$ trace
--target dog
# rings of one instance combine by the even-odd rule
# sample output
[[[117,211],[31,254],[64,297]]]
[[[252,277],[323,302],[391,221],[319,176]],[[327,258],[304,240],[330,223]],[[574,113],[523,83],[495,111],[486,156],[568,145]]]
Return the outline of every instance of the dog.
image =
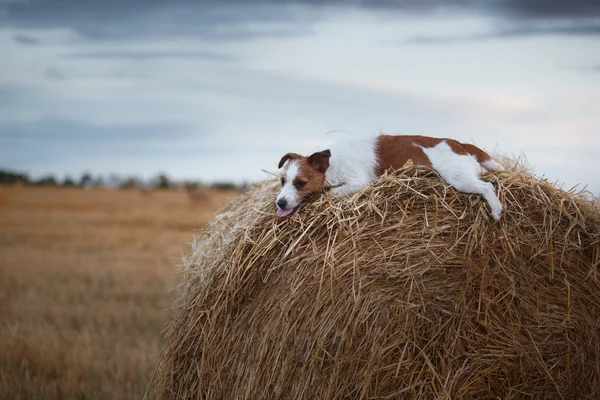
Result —
[[[307,157],[294,153],[287,153],[281,159],[277,167],[281,170],[281,190],[276,199],[277,215],[283,217],[292,215],[309,202],[313,195],[328,189],[333,196],[350,196],[360,191],[374,181],[386,171],[401,168],[409,159],[416,165],[423,165],[435,169],[444,180],[459,192],[482,194],[490,206],[492,219],[499,221],[504,210],[492,184],[479,179],[480,175],[487,171],[499,171],[504,168],[488,154],[474,145],[462,143],[452,139],[410,135],[399,136],[381,135],[368,140],[347,141],[332,145],[329,149],[317,152]]]

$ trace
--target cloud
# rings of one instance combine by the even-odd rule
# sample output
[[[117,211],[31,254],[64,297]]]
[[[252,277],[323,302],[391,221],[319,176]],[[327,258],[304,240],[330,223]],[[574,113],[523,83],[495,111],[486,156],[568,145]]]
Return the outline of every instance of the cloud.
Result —
[[[482,41],[498,39],[510,39],[519,37],[542,36],[565,36],[594,37],[600,35],[600,23],[592,23],[582,24],[570,22],[570,23],[551,26],[547,24],[539,25],[533,24],[523,25],[494,30],[489,32],[460,35],[434,36],[415,36],[410,38],[405,41],[406,43],[425,44],[441,44],[459,42],[467,42]]]
[[[14,37],[14,41],[20,44],[27,45],[35,45],[40,43],[39,39],[30,36],[22,35],[17,35]]]
[[[178,124],[98,124],[54,117],[29,121],[17,120],[0,122],[0,167],[18,168],[40,174],[47,173],[79,173],[93,166],[97,168],[103,166],[104,172],[117,167],[119,162],[135,165],[135,160],[142,160],[148,165],[155,163],[173,144],[177,145],[193,134],[186,127]]]
[[[565,69],[573,71],[577,71],[581,73],[589,74],[593,74],[600,73],[600,64],[591,64],[593,65],[578,66],[580,67],[565,68]]]
[[[4,21],[7,25],[24,28],[70,28],[85,38],[95,40],[109,40],[127,38],[137,38],[150,39],[154,37],[180,36],[199,37],[215,40],[244,40],[270,36],[291,36],[309,33],[306,22],[316,18],[316,14],[305,8],[301,10],[292,6],[287,2],[278,3],[261,1],[256,2],[236,1],[209,1],[191,2],[183,0],[164,1],[152,0],[107,1],[97,0],[33,0],[26,2],[11,2],[4,6],[4,13],[0,12],[0,22]]]
[[[186,125],[174,123],[150,124],[98,124],[57,117],[46,117],[31,121],[0,121],[0,140],[8,142],[16,142],[33,145],[43,143],[52,143],[62,146],[66,144],[92,146],[105,145],[114,146],[116,141],[120,144],[142,146],[146,144],[181,139],[193,134]]]
[[[501,0],[491,1],[469,0],[425,0],[421,1],[407,0],[364,0],[353,3],[365,8],[392,10],[400,12],[430,12],[445,9],[454,11],[471,12],[483,15],[500,16],[507,18],[532,19],[587,19],[600,16],[600,3],[596,0]],[[338,3],[336,0],[324,3]]]
[[[442,8],[469,10],[485,14],[492,14],[501,13],[511,17],[528,18],[587,18],[600,15],[600,3],[596,0],[504,0],[490,1],[468,0],[425,0],[421,1],[407,0],[365,0],[357,2],[364,8],[379,8],[403,10],[426,11]]]
[[[61,81],[65,79],[66,77],[64,73],[63,73],[58,69],[54,67],[48,67],[45,72],[45,76],[48,80],[57,81]]]
[[[209,40],[247,40],[268,37],[286,37],[312,34],[312,23],[321,19],[325,9],[341,10],[348,9],[359,9],[383,12],[389,17],[393,11],[397,15],[429,15],[442,11],[482,15],[499,21],[503,20],[520,21],[524,24],[531,20],[568,20],[577,26],[576,20],[589,21],[600,16],[600,3],[596,0],[507,0],[492,2],[476,0],[426,0],[422,1],[406,0],[360,0],[349,2],[338,0],[257,0],[253,1],[237,0],[205,0],[194,2],[183,0],[162,1],[154,0],[45,0],[9,1],[0,6],[0,21],[10,26],[25,28],[68,28],[90,40],[113,40],[126,38],[149,39],[156,37],[177,36],[200,37]],[[510,36],[528,34],[531,29],[527,27],[503,33]],[[574,28],[552,29],[552,34],[574,34],[578,29]],[[23,44],[34,44],[30,39],[24,39]],[[484,40],[488,35],[478,35]],[[585,34],[579,27],[579,34]],[[539,35],[544,29],[537,29]],[[597,31],[597,27],[590,30]]]
[[[9,84],[5,83],[0,85],[0,131],[3,120],[9,116],[14,117],[19,114],[24,110],[38,109],[43,103],[54,101],[56,104],[56,99],[48,99],[47,95],[41,91],[34,85],[24,85],[12,83]]]
[[[245,141],[242,137],[217,139],[201,129],[193,129],[181,123],[133,124],[111,123],[99,124],[58,117],[45,117],[33,121],[19,120],[0,122],[0,168],[19,169],[39,177],[49,173],[61,175],[77,175],[85,171],[106,175],[115,172],[124,176],[133,174],[148,177],[163,171],[173,177],[212,180],[224,180],[263,179],[265,174],[259,168],[276,163],[283,151],[277,145],[259,140],[255,136]]]
[[[237,56],[221,53],[206,51],[180,51],[158,50],[145,51],[131,50],[118,50],[116,51],[75,52],[66,54],[62,57],[73,59],[123,59],[138,60],[161,59],[198,59],[218,61],[234,61],[240,58]]]
[[[490,7],[504,12],[510,15],[525,18],[582,18],[586,19],[600,16],[600,3],[596,0],[504,0],[496,2],[489,2]]]

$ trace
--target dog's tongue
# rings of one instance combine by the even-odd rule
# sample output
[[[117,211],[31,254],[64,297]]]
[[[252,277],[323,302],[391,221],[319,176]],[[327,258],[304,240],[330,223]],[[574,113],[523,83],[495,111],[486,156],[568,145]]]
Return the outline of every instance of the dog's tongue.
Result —
[[[293,208],[286,209],[282,209],[278,208],[276,212],[276,213],[279,217],[283,217],[288,215],[292,213],[293,209]]]

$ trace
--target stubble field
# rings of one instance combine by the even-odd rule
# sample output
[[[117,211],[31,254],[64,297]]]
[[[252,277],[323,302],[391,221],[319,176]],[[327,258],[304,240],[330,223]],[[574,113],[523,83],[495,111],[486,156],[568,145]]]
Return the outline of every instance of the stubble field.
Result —
[[[173,299],[172,289],[176,283],[176,267],[197,229],[201,228],[237,193],[210,190],[192,199],[184,190],[157,191],[27,187],[2,187],[0,191],[0,397],[10,399],[142,399],[162,345],[162,331],[169,322],[169,308]]]

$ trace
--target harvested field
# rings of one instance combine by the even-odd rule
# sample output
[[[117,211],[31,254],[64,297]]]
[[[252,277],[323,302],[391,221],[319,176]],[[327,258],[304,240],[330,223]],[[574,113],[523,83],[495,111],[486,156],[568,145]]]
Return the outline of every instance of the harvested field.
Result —
[[[237,194],[210,190],[201,204],[192,201],[184,191],[154,191],[25,187],[0,187],[0,399],[140,399],[143,395],[163,343],[161,332],[168,323],[170,314],[166,310],[172,305],[176,269],[196,230],[212,219],[216,210]]]

